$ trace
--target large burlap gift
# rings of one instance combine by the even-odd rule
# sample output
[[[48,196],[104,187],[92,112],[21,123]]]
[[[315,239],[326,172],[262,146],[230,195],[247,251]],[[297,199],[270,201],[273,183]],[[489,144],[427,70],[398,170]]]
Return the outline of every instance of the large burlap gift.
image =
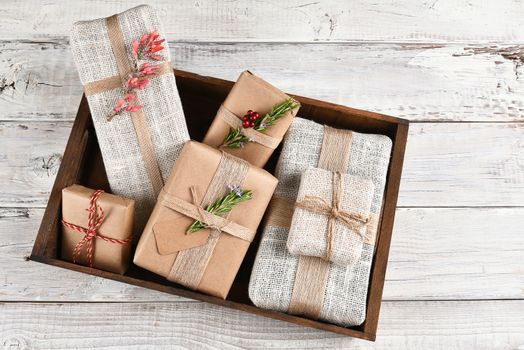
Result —
[[[189,138],[182,108],[170,62],[169,47],[164,43],[165,48],[156,53],[164,57],[164,62],[150,62],[161,65],[160,73],[151,79],[150,84],[144,89],[136,91],[137,104],[142,105],[142,109],[134,113],[124,112],[108,121],[107,117],[117,102],[124,94],[123,84],[132,68],[132,41],[140,39],[142,35],[156,31],[160,34],[159,40],[165,38],[158,17],[151,7],[143,5],[136,7],[114,16],[75,23],[71,35],[71,46],[81,81],[84,86],[111,190],[114,194],[134,199],[136,204],[135,233],[141,232],[153,207],[155,200],[184,144]]]
[[[295,118],[285,138],[277,169],[278,185],[268,213],[266,224],[252,272],[249,287],[249,297],[257,307],[297,314],[330,322],[343,326],[352,326],[361,324],[365,319],[369,274],[373,255],[374,245],[364,243],[360,257],[353,266],[343,267],[315,257],[291,255],[286,247],[293,208],[298,193],[301,176],[306,169],[312,167],[320,167],[332,171],[340,171],[372,181],[375,188],[370,209],[370,213],[380,214],[392,143],[388,136],[365,134],[328,128],[311,121]],[[341,163],[344,169],[339,169]]]
[[[364,243],[373,244],[373,239],[376,233],[377,217],[370,214],[374,186],[371,180],[318,168],[309,168],[302,174],[287,242],[288,251],[294,255],[302,255],[319,257],[342,266],[354,266],[361,255]]]

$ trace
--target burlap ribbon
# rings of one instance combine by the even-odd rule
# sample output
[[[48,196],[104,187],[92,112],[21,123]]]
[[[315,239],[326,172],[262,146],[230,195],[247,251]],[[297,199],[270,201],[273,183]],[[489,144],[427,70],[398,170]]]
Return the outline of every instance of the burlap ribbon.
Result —
[[[128,76],[133,70],[133,63],[130,59],[127,52],[122,31],[119,24],[117,14],[107,18],[106,21],[108,36],[118,69],[119,75],[93,82],[87,83],[84,87],[84,93],[88,96],[125,86]],[[144,163],[145,168],[148,174],[155,196],[159,194],[163,186],[163,180],[158,162],[155,153],[151,137],[149,131],[149,127],[142,108],[135,112],[129,112],[135,131],[139,147]],[[164,74],[172,74],[173,72],[169,62],[163,62],[160,67],[154,78]],[[140,105],[138,96],[131,103],[136,105]]]
[[[329,271],[330,263],[321,258],[309,256],[299,256],[296,274],[290,303],[288,308],[288,312],[314,318],[319,318],[322,308]],[[348,164],[352,141],[352,131],[336,129],[325,126],[320,155],[317,167],[334,172],[347,173]],[[273,198],[270,205],[267,224],[289,228],[291,223],[295,203],[287,199],[281,198]],[[372,214],[367,229],[366,238],[375,230],[378,219]],[[329,205],[330,214],[333,206]]]
[[[192,195],[193,204],[168,196],[164,195],[161,204],[183,214],[210,224],[211,232],[207,241],[204,245],[181,251],[177,255],[167,279],[193,289],[197,289],[222,231],[248,241],[253,239],[255,232],[232,222],[225,217],[218,217],[203,210],[208,204],[227,193],[227,186],[234,183],[241,186],[247,176],[249,166],[247,162],[223,152],[221,160],[204,196],[199,204],[196,192]]]
[[[242,134],[249,138],[253,142],[260,144],[268,148],[273,149],[277,148],[283,138],[277,138],[263,133],[256,130],[252,128],[243,128],[241,119],[222,104],[217,112],[217,116],[230,126],[231,128],[236,129],[241,128]]]
[[[366,226],[370,221],[369,215],[365,216],[358,212],[342,209],[340,196],[343,194],[344,188],[343,178],[341,172],[332,172],[332,203],[328,203],[325,199],[317,196],[307,196],[299,202],[295,202],[295,208],[299,208],[307,210],[311,212],[328,216],[328,224],[326,242],[326,252],[323,260],[331,261],[332,252],[334,229],[335,222],[339,221],[358,234],[364,240]]]

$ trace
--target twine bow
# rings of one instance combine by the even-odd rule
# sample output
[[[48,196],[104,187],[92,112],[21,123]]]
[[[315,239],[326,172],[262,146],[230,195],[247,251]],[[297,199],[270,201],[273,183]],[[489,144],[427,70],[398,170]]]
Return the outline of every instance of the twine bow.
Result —
[[[365,216],[357,212],[345,210],[341,209],[340,197],[343,192],[343,184],[341,172],[332,172],[332,204],[328,203],[325,199],[317,196],[305,196],[302,201],[295,203],[295,207],[307,210],[316,213],[326,215],[328,216],[328,225],[326,239],[326,253],[324,259],[329,261],[331,257],[332,252],[334,225],[337,220],[344,224],[350,229],[354,231],[363,239],[365,234],[362,229],[368,224],[370,220],[369,216]]]
[[[91,196],[88,209],[88,223],[87,228],[70,223],[62,219],[62,224],[67,227],[84,234],[84,236],[76,245],[73,252],[73,262],[76,263],[76,260],[84,245],[86,245],[87,249],[86,253],[89,267],[92,267],[93,263],[94,248],[93,243],[94,239],[101,239],[108,242],[119,244],[124,244],[130,242],[131,238],[123,239],[116,239],[103,236],[97,233],[105,217],[104,211],[97,203],[99,196],[105,191],[101,190],[96,190]]]
[[[227,226],[231,223],[231,221],[219,216],[215,215],[206,211],[204,207],[198,203],[200,203],[196,189],[195,185],[190,187],[191,199],[192,203],[194,204],[198,212],[198,217],[195,219],[205,224],[206,228],[210,228],[213,231],[221,231]]]

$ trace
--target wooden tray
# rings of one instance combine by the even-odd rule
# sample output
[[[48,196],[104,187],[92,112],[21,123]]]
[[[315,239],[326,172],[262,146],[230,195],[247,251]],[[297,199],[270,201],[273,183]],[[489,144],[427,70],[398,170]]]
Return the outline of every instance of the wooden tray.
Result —
[[[259,243],[260,233],[252,244],[240,269],[227,299],[223,300],[184,288],[150,272],[133,265],[125,275],[120,275],[63,261],[59,258],[60,246],[61,190],[71,184],[78,183],[88,187],[109,190],[106,175],[91,118],[87,101],[84,95],[81,102],[67,145],[30,258],[36,261],[140,286],[276,319],[368,340],[375,340],[389,250],[408,129],[408,121],[375,113],[350,108],[299,96],[294,96],[302,105],[298,116],[336,127],[349,129],[360,132],[388,135],[394,143],[387,178],[383,210],[371,272],[367,306],[366,320],[361,326],[348,328],[278,312],[258,308],[248,299],[248,286],[250,273]],[[210,77],[206,77],[187,72],[175,70],[177,82],[191,137],[196,140],[202,139],[220,105],[233,86],[233,82]],[[280,152],[278,148],[266,167],[269,171],[273,171]]]

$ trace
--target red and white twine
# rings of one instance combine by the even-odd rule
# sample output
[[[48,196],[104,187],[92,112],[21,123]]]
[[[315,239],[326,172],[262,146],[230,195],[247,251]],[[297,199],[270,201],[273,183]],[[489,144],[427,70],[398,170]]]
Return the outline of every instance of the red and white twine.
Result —
[[[84,234],[84,236],[76,245],[73,252],[73,262],[75,262],[85,243],[87,246],[87,254],[88,266],[92,268],[94,248],[93,243],[94,239],[101,239],[108,242],[118,244],[124,244],[130,242],[131,238],[123,239],[116,239],[103,236],[97,233],[105,217],[105,215],[101,207],[96,204],[99,197],[105,191],[101,190],[96,190],[92,195],[90,199],[88,211],[88,224],[86,228],[67,222],[62,219],[62,224],[67,227]]]

